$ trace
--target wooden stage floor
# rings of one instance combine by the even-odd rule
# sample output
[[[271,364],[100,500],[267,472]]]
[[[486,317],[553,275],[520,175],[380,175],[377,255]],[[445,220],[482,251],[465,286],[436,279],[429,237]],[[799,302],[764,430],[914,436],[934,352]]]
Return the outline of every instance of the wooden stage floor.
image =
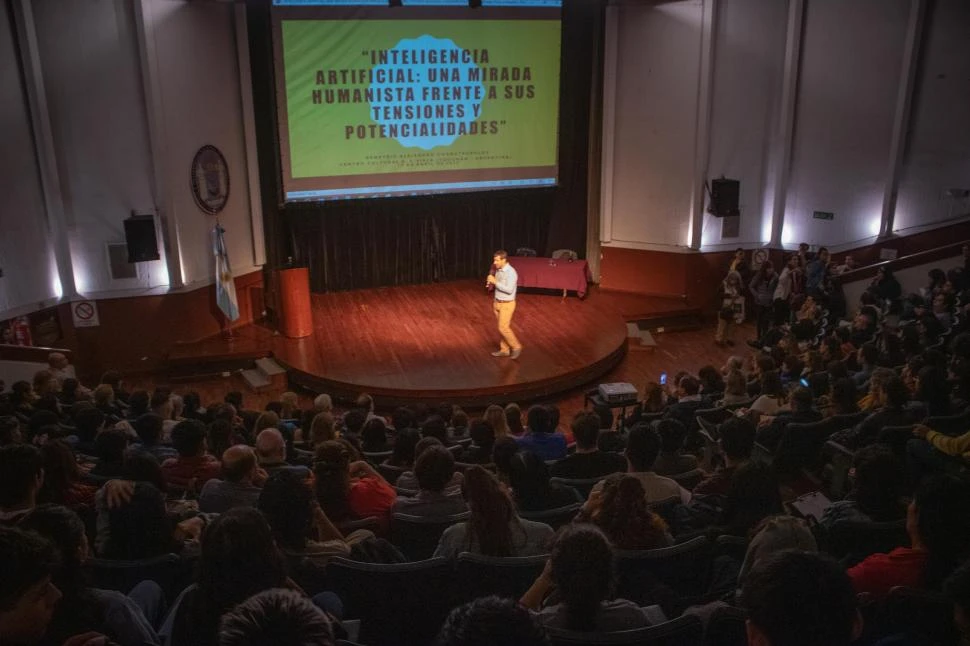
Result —
[[[519,293],[512,327],[525,347],[519,360],[490,357],[499,340],[492,308],[492,299],[479,280],[311,295],[315,333],[303,339],[287,339],[258,324],[241,327],[232,342],[216,338],[174,349],[171,358],[178,360],[263,352],[273,355],[288,371],[291,383],[340,397],[352,397],[363,390],[379,398],[384,407],[400,402],[450,402],[471,406],[548,397],[595,380],[619,364],[628,350],[626,321],[661,312],[676,312],[688,309],[682,300],[602,292],[594,287],[584,300],[531,292]]]

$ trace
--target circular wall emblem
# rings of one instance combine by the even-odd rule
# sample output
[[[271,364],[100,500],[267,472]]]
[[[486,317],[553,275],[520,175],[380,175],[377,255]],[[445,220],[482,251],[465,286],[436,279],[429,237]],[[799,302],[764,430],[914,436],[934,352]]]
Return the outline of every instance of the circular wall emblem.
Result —
[[[198,150],[193,160],[191,170],[191,186],[194,199],[200,209],[208,214],[215,215],[222,211],[227,202],[230,188],[230,180],[227,163],[221,152],[215,147],[211,145],[206,145]]]

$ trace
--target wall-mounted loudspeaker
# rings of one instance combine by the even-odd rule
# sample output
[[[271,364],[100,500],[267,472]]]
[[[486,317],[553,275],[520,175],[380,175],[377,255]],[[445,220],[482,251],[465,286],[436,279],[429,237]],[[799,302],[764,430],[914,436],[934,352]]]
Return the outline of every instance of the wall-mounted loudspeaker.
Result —
[[[710,204],[707,210],[717,217],[731,217],[740,215],[739,206],[739,201],[740,181],[722,178],[713,180],[711,183]]]
[[[124,221],[124,227],[129,263],[147,262],[160,259],[158,248],[154,218],[150,215],[131,216]]]

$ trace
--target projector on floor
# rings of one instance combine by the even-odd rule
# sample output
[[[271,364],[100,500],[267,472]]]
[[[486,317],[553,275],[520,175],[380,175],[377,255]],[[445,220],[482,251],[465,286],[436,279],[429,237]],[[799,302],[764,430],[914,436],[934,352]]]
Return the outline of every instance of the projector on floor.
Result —
[[[611,403],[635,401],[637,397],[637,390],[632,384],[628,383],[609,383],[598,385],[598,392],[601,398],[607,403]]]

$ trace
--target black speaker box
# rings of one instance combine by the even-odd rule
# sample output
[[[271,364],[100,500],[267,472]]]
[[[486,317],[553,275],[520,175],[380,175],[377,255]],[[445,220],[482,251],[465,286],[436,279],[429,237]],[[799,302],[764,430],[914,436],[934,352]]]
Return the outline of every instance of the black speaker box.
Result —
[[[156,234],[155,224],[153,215],[133,216],[124,221],[124,227],[129,263],[147,262],[160,259]]]
[[[737,180],[725,179],[716,179],[711,182],[711,202],[709,210],[712,214],[718,217],[731,217],[740,215],[739,206],[739,200],[740,182]]]

